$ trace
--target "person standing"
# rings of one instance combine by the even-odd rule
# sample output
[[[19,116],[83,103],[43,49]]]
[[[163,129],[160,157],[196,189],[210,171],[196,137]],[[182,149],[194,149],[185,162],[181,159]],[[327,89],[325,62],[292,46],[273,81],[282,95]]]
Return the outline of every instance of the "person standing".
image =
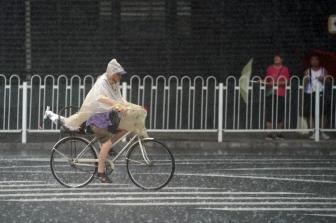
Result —
[[[304,117],[306,118],[309,128],[314,128],[315,124],[315,104],[316,106],[315,100],[316,94],[319,94],[320,100],[320,114],[322,126],[323,127],[325,123],[325,116],[329,116],[329,110],[327,109],[328,99],[327,97],[325,101],[323,101],[323,93],[326,81],[329,75],[326,69],[321,66],[320,59],[318,55],[312,55],[310,58],[310,67],[304,71],[304,77]],[[321,132],[321,139],[329,139],[329,136],[323,132]],[[309,139],[315,139],[315,132],[314,132]],[[318,93],[317,91],[318,88]]]
[[[279,54],[275,54],[273,60],[273,64],[268,67],[266,71],[266,75],[262,83],[266,85],[266,94],[265,109],[266,129],[273,129],[273,123],[277,123],[276,128],[281,130],[284,126],[285,106],[286,89],[286,85],[289,79],[289,69],[283,65],[283,57]],[[284,139],[284,136],[280,133],[276,134],[272,133],[268,133],[266,137],[267,140],[280,139]]]

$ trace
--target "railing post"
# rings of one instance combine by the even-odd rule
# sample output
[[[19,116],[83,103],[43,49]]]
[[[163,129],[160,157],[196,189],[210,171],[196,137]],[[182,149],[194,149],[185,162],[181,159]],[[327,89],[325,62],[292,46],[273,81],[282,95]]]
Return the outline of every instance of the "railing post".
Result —
[[[219,83],[219,87],[218,110],[218,142],[222,142],[223,134],[223,83]]]
[[[320,92],[319,85],[316,85],[315,98],[315,130],[314,128],[315,134],[315,142],[317,142],[319,141],[320,127]]]
[[[123,98],[127,101],[127,84],[128,83],[124,82],[122,84],[122,94]],[[122,139],[122,142],[126,142],[126,137]]]
[[[122,95],[125,100],[127,100],[127,84],[128,83],[124,82],[122,84]]]
[[[28,82],[24,81],[22,87],[22,140],[22,144],[26,144],[27,140],[27,83]]]

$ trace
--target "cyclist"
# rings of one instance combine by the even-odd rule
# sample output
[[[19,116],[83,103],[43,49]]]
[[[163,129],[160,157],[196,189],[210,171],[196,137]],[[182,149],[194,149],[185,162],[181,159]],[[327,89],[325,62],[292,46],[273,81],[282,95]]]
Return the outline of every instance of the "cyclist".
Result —
[[[125,110],[121,108],[117,111],[113,110],[111,112],[111,107],[119,103],[128,104],[128,102],[121,96],[120,89],[120,80],[126,73],[123,67],[114,59],[109,62],[107,70],[108,71],[99,77],[85,99],[78,113],[67,118],[58,115],[47,109],[43,118],[48,118],[54,122],[56,122],[60,119],[61,123],[67,128],[71,130],[77,130],[79,125],[86,121],[86,125],[91,127],[92,130],[96,137],[99,138],[101,145],[98,160],[98,178],[103,183],[109,183],[113,182],[106,176],[105,171],[105,163],[108,154],[112,147],[113,142],[114,142],[124,135],[127,131],[123,129],[118,129],[119,115],[124,115]],[[111,132],[111,126],[113,130]]]

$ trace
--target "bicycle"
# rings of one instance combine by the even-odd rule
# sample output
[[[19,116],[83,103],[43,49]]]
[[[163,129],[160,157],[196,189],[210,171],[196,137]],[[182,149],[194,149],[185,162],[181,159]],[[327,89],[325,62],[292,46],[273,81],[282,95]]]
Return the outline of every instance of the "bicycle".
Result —
[[[175,161],[172,153],[164,144],[152,138],[143,138],[136,134],[134,134],[122,149],[111,159],[107,159],[105,171],[107,175],[111,174],[115,168],[115,162],[124,154],[128,176],[135,185],[146,190],[157,190],[167,185],[173,177],[175,169]],[[97,149],[95,145],[99,138],[94,137],[91,141],[84,137],[78,136],[78,132],[70,132],[71,135],[62,138],[52,147],[50,162],[51,171],[56,180],[63,186],[76,188],[85,186],[93,180],[97,174],[98,161],[97,156]],[[114,147],[132,133],[128,132],[114,143],[112,147]],[[91,132],[81,133],[87,135]]]

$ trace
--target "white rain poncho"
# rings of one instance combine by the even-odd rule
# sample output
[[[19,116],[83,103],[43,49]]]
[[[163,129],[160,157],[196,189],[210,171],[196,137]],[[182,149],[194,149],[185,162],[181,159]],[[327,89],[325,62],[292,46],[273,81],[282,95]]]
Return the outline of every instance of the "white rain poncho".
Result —
[[[135,132],[140,135],[144,137],[148,137],[145,127],[145,121],[147,113],[145,109],[138,105],[127,102],[121,95],[119,82],[111,84],[108,80],[107,75],[113,74],[118,72],[118,66],[123,70],[123,69],[114,58],[109,64],[107,68],[107,72],[100,76],[95,83],[87,95],[79,111],[75,114],[67,118],[63,118],[64,125],[71,128],[78,128],[81,124],[89,119],[93,114],[97,113],[108,112],[114,109],[120,109],[124,110],[120,118],[119,128],[125,130]],[[106,104],[98,101],[98,99],[106,97],[116,102],[116,104],[112,106]],[[113,65],[117,64],[117,66]]]

